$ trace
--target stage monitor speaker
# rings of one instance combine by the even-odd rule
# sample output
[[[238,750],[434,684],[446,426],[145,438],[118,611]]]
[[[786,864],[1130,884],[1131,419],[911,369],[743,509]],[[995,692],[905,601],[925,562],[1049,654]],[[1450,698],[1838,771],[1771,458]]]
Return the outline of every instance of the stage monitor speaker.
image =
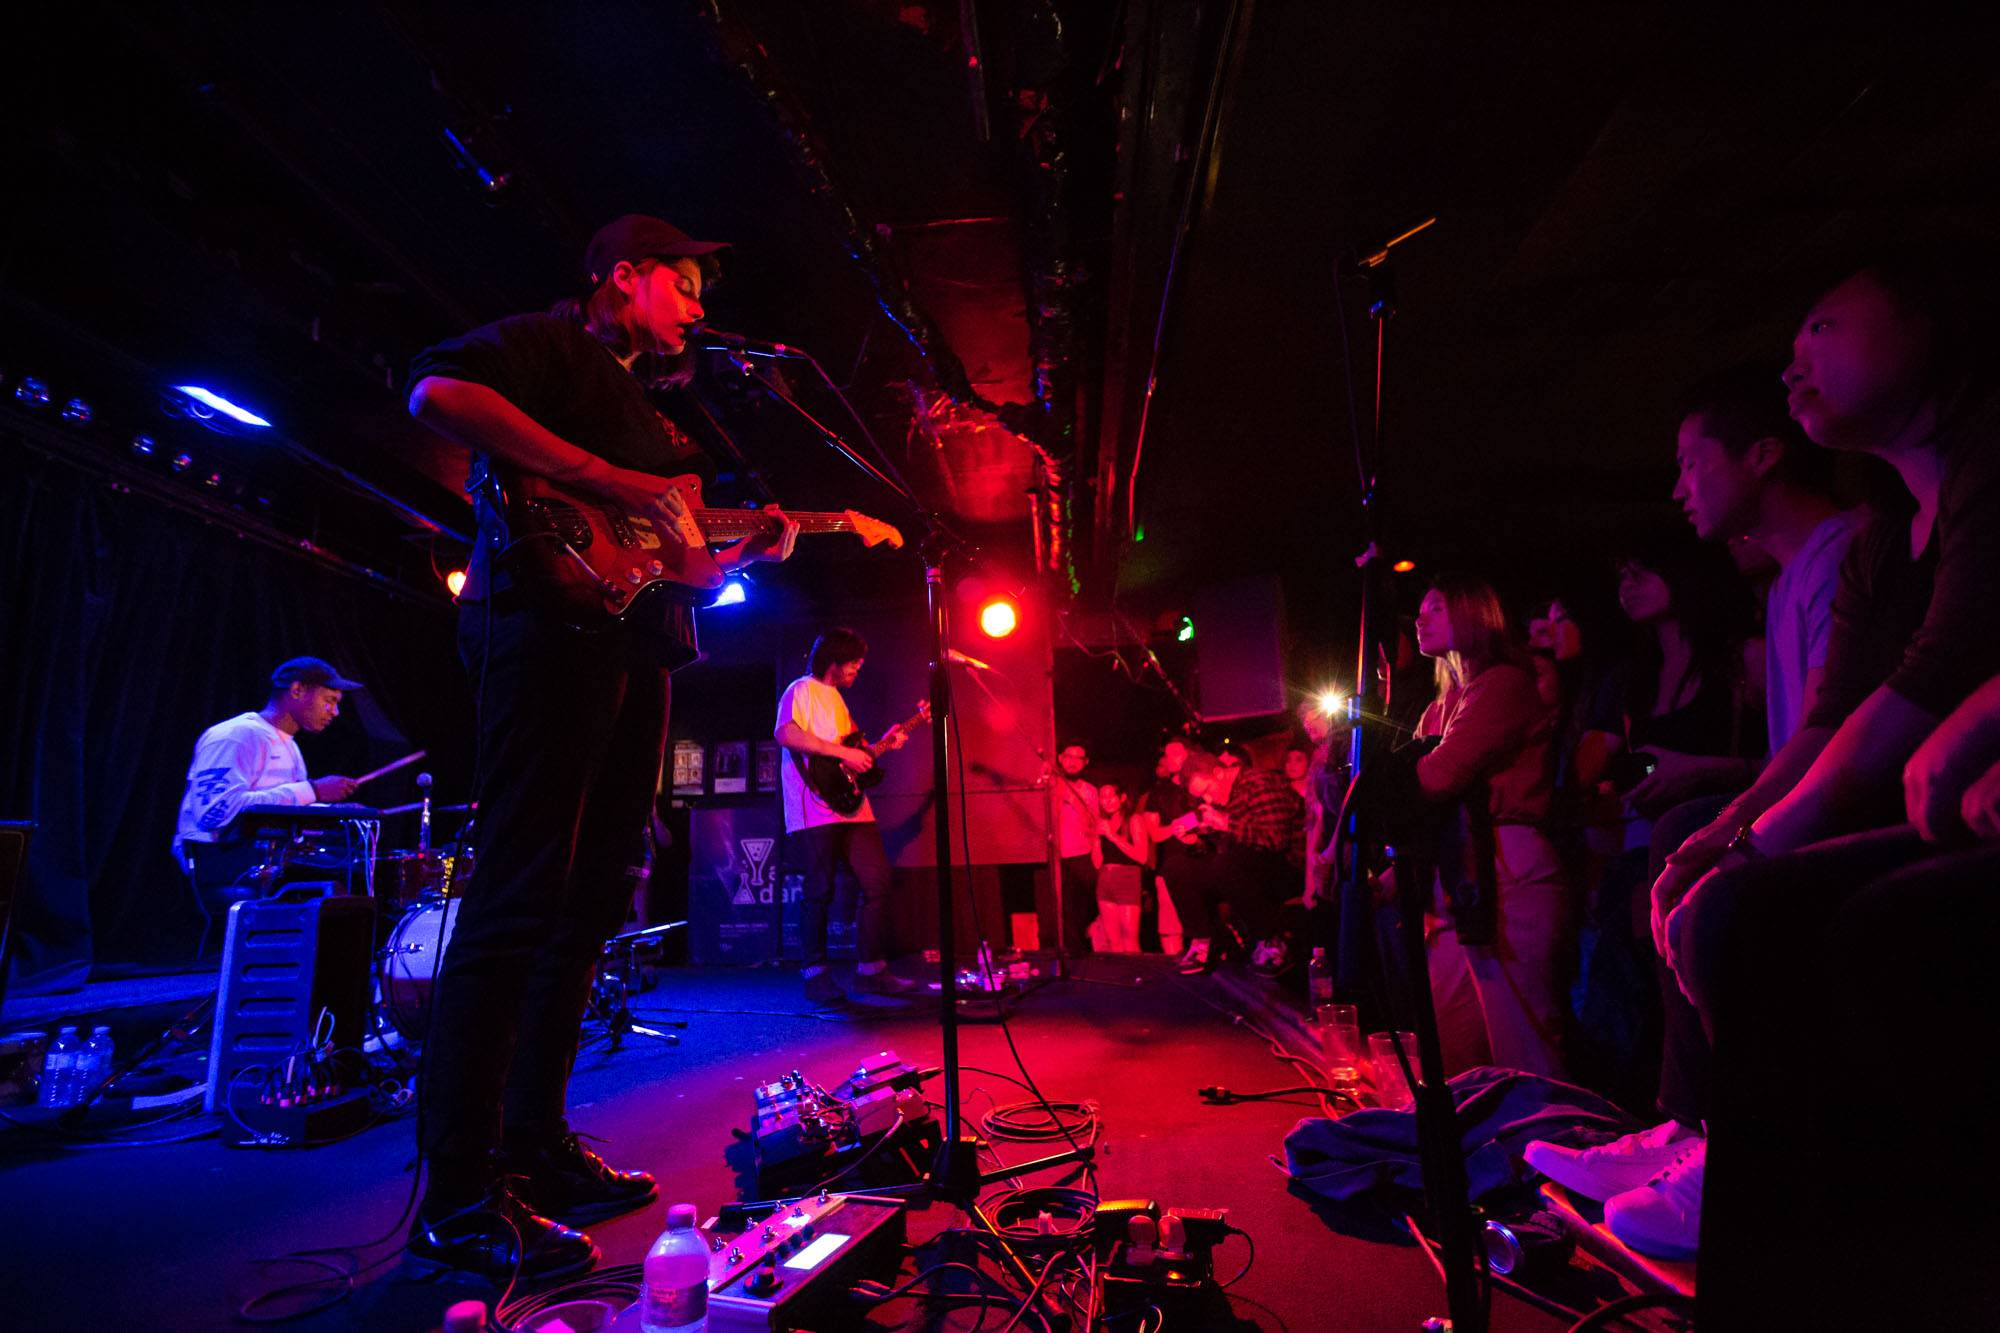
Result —
[[[24,874],[29,838],[35,826],[31,821],[0,821],[0,1006],[4,1005],[8,973],[11,967],[11,919]]]
[[[1285,684],[1283,645],[1283,603],[1281,586],[1275,576],[1256,576],[1203,587],[1192,596],[1189,613],[1193,623],[1199,710],[1204,723],[1283,713],[1289,707]]]
[[[284,889],[277,898],[235,903],[229,910],[214,1023],[205,1109],[220,1113],[233,1085],[249,1070],[274,1069],[311,1047],[324,1013],[332,1019],[327,1038],[336,1049],[361,1049],[370,1006],[374,931],[374,900],[363,896],[311,895],[315,886]]]

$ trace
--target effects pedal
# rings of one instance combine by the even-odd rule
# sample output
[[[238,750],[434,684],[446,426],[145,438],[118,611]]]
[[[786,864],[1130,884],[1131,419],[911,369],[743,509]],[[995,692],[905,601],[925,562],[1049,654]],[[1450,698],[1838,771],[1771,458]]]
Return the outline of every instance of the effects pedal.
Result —
[[[862,1278],[893,1278],[902,1264],[906,1217],[901,1200],[863,1195],[822,1193],[779,1206],[753,1221],[739,1208],[728,1208],[704,1228],[711,1249],[707,1325],[708,1333],[746,1333],[843,1326],[854,1317],[848,1289]],[[612,1325],[616,1333],[639,1329],[636,1303]],[[740,1224],[746,1228],[731,1236],[727,1229]]]

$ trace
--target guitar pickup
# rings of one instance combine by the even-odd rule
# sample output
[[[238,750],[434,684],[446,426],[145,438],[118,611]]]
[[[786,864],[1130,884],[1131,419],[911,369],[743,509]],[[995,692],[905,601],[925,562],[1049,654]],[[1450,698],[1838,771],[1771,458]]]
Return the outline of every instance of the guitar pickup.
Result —
[[[527,511],[543,529],[556,535],[563,543],[576,550],[586,549],[592,544],[593,536],[587,517],[570,506],[539,499],[528,502]]]

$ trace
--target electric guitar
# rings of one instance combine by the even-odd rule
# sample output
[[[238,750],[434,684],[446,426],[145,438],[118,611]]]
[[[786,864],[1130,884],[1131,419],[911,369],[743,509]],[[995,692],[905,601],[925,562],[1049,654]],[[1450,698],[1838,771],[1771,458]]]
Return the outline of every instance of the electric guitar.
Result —
[[[690,473],[668,479],[687,507],[679,521],[628,512],[617,506],[580,496],[538,475],[516,474],[505,488],[510,539],[503,561],[519,587],[545,607],[581,628],[599,627],[622,618],[644,594],[652,590],[691,603],[721,587],[725,577],[708,548],[710,543],[724,543],[777,530],[777,520],[764,510],[704,507],[699,476]],[[852,510],[836,512],[786,512],[804,534],[852,532],[870,547],[885,543],[899,549],[904,541],[897,528]]]
[[[861,807],[867,790],[881,782],[884,774],[879,764],[864,773],[851,773],[839,759],[823,755],[807,755],[794,750],[795,757],[801,761],[801,773],[808,788],[830,808],[842,815],[852,814]],[[891,749],[888,738],[899,733],[905,735],[930,718],[930,706],[927,700],[908,718],[897,724],[881,740],[871,743],[859,729],[842,738],[841,744],[850,748],[862,749],[878,760]]]

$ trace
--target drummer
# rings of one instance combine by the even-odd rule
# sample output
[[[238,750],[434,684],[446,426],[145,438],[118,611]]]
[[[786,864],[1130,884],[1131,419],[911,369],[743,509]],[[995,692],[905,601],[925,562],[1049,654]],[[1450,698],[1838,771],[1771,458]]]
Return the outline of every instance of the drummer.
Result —
[[[339,714],[343,693],[364,687],[342,676],[328,661],[313,657],[298,657],[281,664],[271,673],[269,698],[260,710],[243,713],[207,728],[196,743],[173,842],[174,854],[206,900],[234,896],[227,891],[257,859],[256,847],[235,822],[240,810],[253,805],[298,805],[344,801],[357,789],[355,780],[340,775],[310,779],[295,736],[301,731],[322,733]]]

